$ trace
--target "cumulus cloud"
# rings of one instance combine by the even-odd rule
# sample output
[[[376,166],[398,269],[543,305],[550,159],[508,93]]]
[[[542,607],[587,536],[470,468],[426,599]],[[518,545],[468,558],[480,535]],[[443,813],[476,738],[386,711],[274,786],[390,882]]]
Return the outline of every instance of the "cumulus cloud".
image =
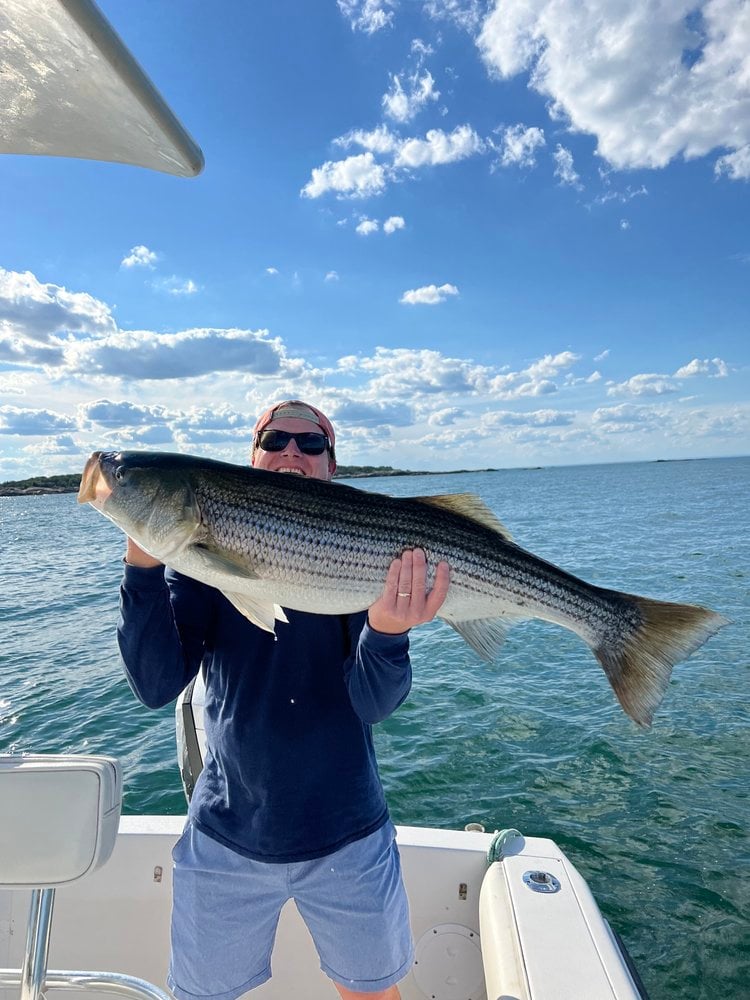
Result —
[[[439,304],[446,301],[449,296],[455,296],[459,294],[458,289],[455,285],[446,283],[440,286],[437,286],[433,284],[415,289],[405,291],[399,301],[403,304],[418,305],[416,304],[431,305]]]
[[[735,152],[730,154],[726,154],[718,158],[715,165],[715,174],[719,177],[725,175],[734,180],[750,180],[750,143]]]
[[[520,123],[513,126],[509,126],[500,130],[499,163],[502,167],[517,166],[529,168],[535,165],[536,152],[546,144],[543,130],[537,127],[528,127]]]
[[[50,434],[67,431],[75,430],[77,426],[75,420],[68,416],[45,409],[20,408],[13,406],[5,405],[0,407],[0,434],[28,436]]]
[[[85,292],[70,292],[62,286],[41,282],[30,272],[15,272],[0,268],[0,340],[18,339],[25,342],[33,341],[46,344],[71,334],[94,336],[114,331],[116,327],[110,308],[104,303]]]
[[[535,428],[568,426],[574,422],[575,416],[573,412],[559,411],[548,409],[525,412],[519,412],[504,410],[491,411],[484,416],[483,423],[492,426],[526,426]]]
[[[392,24],[396,5],[395,0],[337,0],[338,6],[342,14],[350,23],[352,30],[361,31],[366,34],[371,35],[388,27]]]
[[[365,217],[359,223],[356,227],[356,231],[358,235],[366,236],[378,231],[379,227],[379,221]]]
[[[399,148],[394,161],[395,166],[413,168],[451,163],[459,161],[484,151],[485,143],[469,125],[465,124],[456,127],[450,134],[440,129],[429,129],[424,139],[413,138],[405,140]]]
[[[362,154],[354,155],[338,161],[328,161],[320,167],[313,169],[311,178],[301,191],[302,196],[308,198],[316,198],[328,192],[334,192],[341,196],[350,197],[366,197],[381,193],[385,189],[388,175],[384,166],[376,162],[371,151]]]
[[[412,407],[401,402],[389,403],[350,399],[342,403],[334,405],[331,411],[332,418],[338,423],[352,423],[363,427],[384,426],[404,427],[409,426],[414,422],[414,413]]]
[[[270,266],[265,268],[265,274],[269,276],[276,276],[279,274],[279,270],[276,267]]]
[[[340,280],[338,272],[334,270],[331,270],[326,273],[324,280],[327,282],[335,282]]]
[[[692,360],[687,364],[679,368],[674,374],[674,378],[687,378],[699,375],[704,374],[714,377],[727,377],[729,373],[728,365],[721,358],[707,359],[696,359]]]
[[[400,216],[390,216],[383,224],[383,230],[386,235],[390,235],[398,230],[405,228],[405,220]]]
[[[618,6],[599,0],[584,5],[572,0],[496,0],[477,35],[478,48],[490,72],[506,79],[528,71],[531,86],[549,100],[553,117],[567,122],[572,130],[595,136],[599,155],[619,169],[664,167],[676,157],[694,158],[722,147],[728,151],[717,162],[717,171],[734,179],[747,178],[750,167],[750,4],[709,0],[698,9],[689,4],[660,5],[641,0]]]
[[[267,331],[196,329],[173,334],[158,334],[148,331],[121,332],[99,340],[73,344],[65,351],[68,370],[92,375],[105,375],[133,379],[170,379],[196,377],[214,372],[231,371],[246,372],[261,376],[277,374],[282,370],[283,352],[279,341],[268,338]]]
[[[142,267],[153,269],[159,257],[159,255],[144,245],[138,245],[131,248],[129,254],[124,257],[121,262],[121,267],[128,269]]]
[[[423,107],[429,102],[433,102],[439,99],[441,93],[436,89],[434,79],[428,70],[418,71],[405,77],[405,87],[400,75],[391,75],[391,85],[387,93],[382,97],[382,104],[385,115],[395,121],[402,123],[412,120]]]
[[[334,140],[334,144],[344,148],[359,146],[367,151],[338,160],[331,160],[312,170],[311,178],[301,191],[303,197],[314,199],[333,192],[340,198],[361,198],[382,194],[390,181],[398,179],[417,169],[453,163],[484,152],[489,147],[468,123],[458,126],[448,133],[440,129],[429,129],[424,137],[399,138],[382,125],[372,130],[353,130]]]
[[[578,173],[575,171],[572,153],[560,144],[557,144],[553,157],[555,164],[554,176],[558,178],[561,185],[571,186],[578,189],[582,187]]]
[[[660,396],[680,392],[680,385],[670,376],[651,373],[645,373],[636,375],[620,383],[610,385],[606,393],[611,396],[620,395],[643,396]]]

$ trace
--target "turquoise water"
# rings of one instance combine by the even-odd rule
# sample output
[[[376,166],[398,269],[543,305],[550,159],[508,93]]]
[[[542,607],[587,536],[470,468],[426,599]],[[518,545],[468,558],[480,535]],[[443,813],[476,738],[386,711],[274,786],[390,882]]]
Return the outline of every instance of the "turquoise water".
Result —
[[[587,879],[605,914],[627,942],[653,1000],[750,998],[750,801],[750,652],[750,458],[546,469],[357,481],[356,486],[402,495],[469,491],[479,493],[525,547],[592,582],[666,599],[709,604],[733,621],[686,663],[679,665],[652,730],[642,733],[623,715],[594,657],[574,635],[544,623],[525,623],[513,629],[496,664],[483,664],[451,629],[436,622],[413,633],[414,688],[409,699],[376,733],[382,774],[396,823],[456,828],[477,820],[489,830],[512,825],[526,834],[556,839]],[[150,712],[136,702],[119,671],[114,637],[123,540],[115,527],[71,496],[0,498],[0,751],[111,753],[122,759],[126,777],[125,811],[132,813],[183,813],[185,806],[175,760],[173,712]]]

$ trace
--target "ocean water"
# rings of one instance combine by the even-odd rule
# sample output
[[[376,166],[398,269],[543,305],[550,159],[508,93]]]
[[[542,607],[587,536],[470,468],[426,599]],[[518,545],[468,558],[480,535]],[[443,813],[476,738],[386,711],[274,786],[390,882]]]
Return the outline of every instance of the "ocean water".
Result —
[[[605,915],[624,938],[653,1000],[704,1000],[750,998],[750,471],[750,458],[522,470],[363,480],[354,485],[399,495],[475,491],[495,511],[521,545],[596,584],[666,599],[708,604],[733,621],[677,669],[651,731],[642,732],[623,715],[593,655],[574,634],[533,621],[514,627],[496,663],[484,664],[449,627],[437,622],[413,632],[414,687],[408,701],[377,731],[378,755],[393,817],[396,823],[454,828],[479,821],[489,830],[513,825],[525,834],[555,838],[586,877]],[[110,753],[122,758],[126,781],[126,813],[183,813],[185,807],[175,755],[173,711],[148,711],[135,700],[120,672],[114,636],[123,543],[118,529],[70,495],[0,499],[0,751]]]

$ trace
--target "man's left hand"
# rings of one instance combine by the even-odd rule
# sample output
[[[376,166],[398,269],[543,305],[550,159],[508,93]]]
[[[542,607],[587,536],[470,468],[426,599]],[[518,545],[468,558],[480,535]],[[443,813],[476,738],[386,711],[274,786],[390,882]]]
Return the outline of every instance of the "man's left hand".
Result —
[[[432,589],[427,591],[427,563],[423,549],[408,549],[403,552],[401,557],[394,560],[389,569],[383,594],[368,610],[369,625],[377,631],[388,634],[404,633],[414,626],[433,620],[446,598],[450,580],[450,570],[447,562],[441,562],[437,565]]]

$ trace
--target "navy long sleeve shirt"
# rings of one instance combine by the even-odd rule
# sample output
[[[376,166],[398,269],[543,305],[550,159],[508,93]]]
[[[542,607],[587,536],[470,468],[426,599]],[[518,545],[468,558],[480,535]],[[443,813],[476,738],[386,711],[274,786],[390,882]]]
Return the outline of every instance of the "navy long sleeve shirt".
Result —
[[[148,707],[161,707],[177,697],[202,666],[206,682],[205,722],[208,751],[190,803],[190,816],[203,832],[243,855],[265,862],[281,863],[319,858],[371,833],[387,822],[388,813],[374,752],[371,726],[390,715],[407,696],[412,682],[407,635],[385,635],[370,629],[364,612],[347,616],[316,615],[287,610],[288,623],[276,622],[276,638],[248,622],[218,590],[162,567],[146,569],[126,565],[122,587],[118,639],[126,674],[137,697]]]

